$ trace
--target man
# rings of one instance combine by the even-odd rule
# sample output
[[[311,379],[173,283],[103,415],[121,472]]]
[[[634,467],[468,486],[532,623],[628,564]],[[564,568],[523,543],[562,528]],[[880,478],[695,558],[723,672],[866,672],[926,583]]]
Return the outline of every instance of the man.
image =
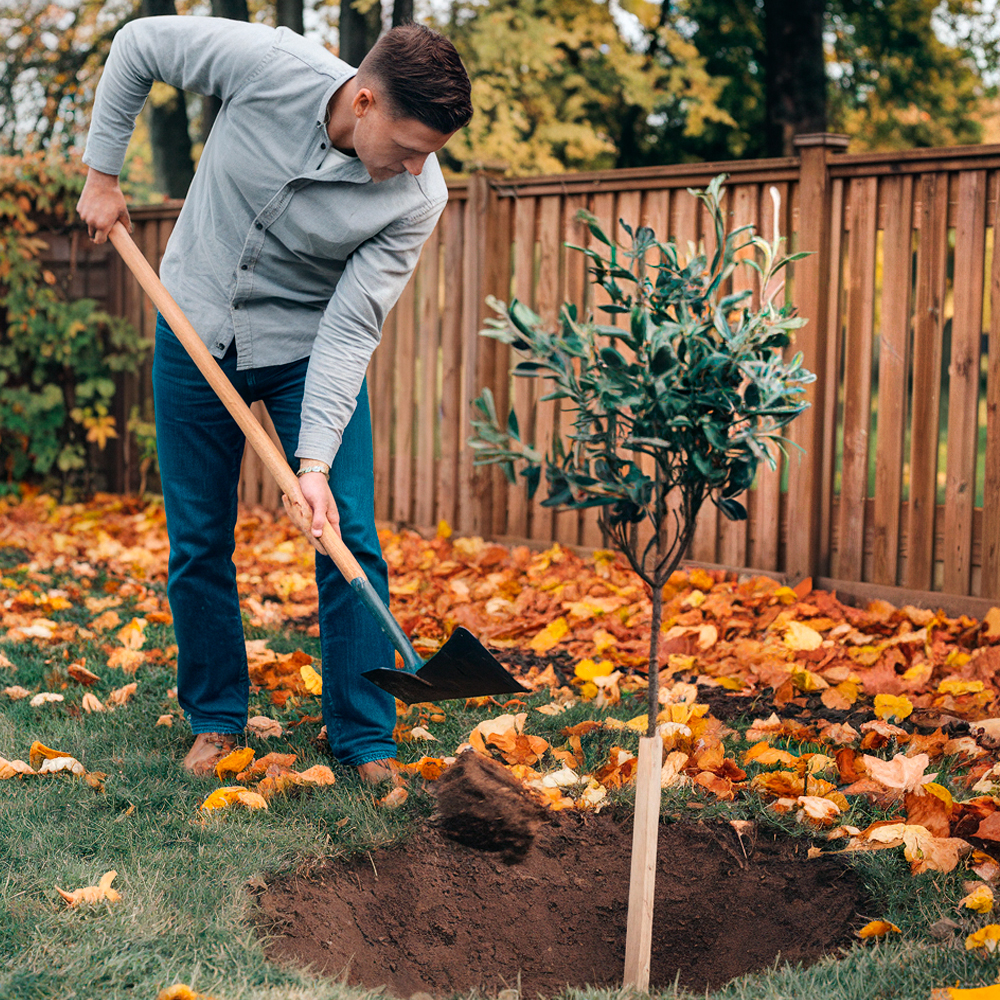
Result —
[[[388,604],[387,572],[374,527],[371,429],[364,375],[386,315],[400,295],[448,198],[435,153],[471,118],[470,81],[452,44],[432,30],[411,24],[387,32],[357,70],[292,31],[213,18],[184,16],[137,19],[117,34],[98,88],[84,160],[90,171],[77,209],[95,243],[102,243],[116,220],[130,225],[118,178],[135,120],[155,80],[222,99],[222,105],[160,267],[161,278],[246,402],[263,399],[312,511],[312,535],[328,520],[358,559],[379,595]],[[232,555],[243,436],[160,316],[153,369],[158,451],[170,543],[168,594],[178,641],[178,699],[196,735],[184,767],[205,775],[236,744],[245,726],[250,685]],[[394,652],[386,637],[325,554],[317,557],[323,679],[323,714],[332,753],[370,782],[395,778],[394,700],[359,675],[365,669],[394,664]]]

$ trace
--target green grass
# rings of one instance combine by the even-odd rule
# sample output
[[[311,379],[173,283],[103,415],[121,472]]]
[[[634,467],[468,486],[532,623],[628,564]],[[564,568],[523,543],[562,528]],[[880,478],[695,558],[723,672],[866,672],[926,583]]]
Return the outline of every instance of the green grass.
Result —
[[[264,877],[305,869],[319,861],[398,841],[430,814],[433,802],[414,782],[408,802],[396,811],[378,808],[370,791],[340,769],[338,785],[271,802],[268,812],[223,811],[203,817],[198,805],[219,782],[188,777],[179,764],[191,738],[182,719],[169,728],[154,726],[159,714],[178,711],[168,692],[175,682],[171,669],[140,668],[138,694],[125,708],[90,716],[77,711],[84,690],[70,682],[62,704],[38,707],[0,697],[0,755],[26,759],[33,739],[73,754],[90,770],[108,774],[103,794],[70,776],[0,782],[0,1000],[153,1000],[160,989],[180,981],[222,1000],[357,1000],[367,993],[269,963],[252,924],[251,884]],[[712,996],[718,1000],[923,998],[936,986],[992,982],[997,968],[963,948],[964,935],[942,942],[928,928],[946,915],[961,920],[972,930],[988,920],[955,916],[955,903],[963,893],[960,874],[913,877],[897,851],[858,856],[853,860],[868,889],[874,918],[889,918],[904,930],[903,938],[853,947],[841,961],[827,960],[806,970],[781,967],[736,981]],[[104,666],[99,646],[83,642],[69,648],[1,643],[17,670],[0,671],[0,687],[17,683],[29,689],[58,689],[66,662],[82,657],[103,678],[93,690],[101,699],[129,679]],[[777,819],[751,796],[728,805],[696,792],[671,790],[664,796],[663,814],[685,814],[692,797],[704,805],[696,814],[704,819],[746,817],[804,835],[792,818]],[[453,750],[481,719],[497,714],[496,708],[473,711],[449,702],[445,721],[429,726],[442,742],[404,744],[403,759]],[[120,903],[68,909],[54,891],[91,885],[114,868]],[[329,762],[309,741],[316,727],[304,725],[278,740],[250,741],[260,754],[272,750],[298,753],[298,766]],[[532,712],[530,730],[560,746],[562,727],[601,715],[583,703],[552,719]],[[630,746],[637,737],[628,732],[598,730],[583,740],[589,767],[601,762],[612,744]],[[314,698],[276,711],[263,693],[255,695],[250,714],[270,714],[286,723],[319,709]],[[270,633],[274,648],[315,650],[315,641],[293,633]],[[149,627],[147,648],[173,641],[169,627]],[[621,719],[643,712],[640,699],[630,698],[613,712]],[[857,801],[847,821],[863,826],[871,819],[871,809]],[[614,992],[570,991],[568,997],[616,997]],[[86,620],[76,608],[49,617]],[[632,794],[626,789],[615,800],[626,809]],[[682,990],[666,990],[663,997],[685,997]]]

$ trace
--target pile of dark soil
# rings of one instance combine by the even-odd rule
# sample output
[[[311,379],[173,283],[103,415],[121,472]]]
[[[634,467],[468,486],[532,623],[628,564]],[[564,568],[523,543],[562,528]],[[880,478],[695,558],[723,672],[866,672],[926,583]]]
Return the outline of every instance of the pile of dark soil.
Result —
[[[442,996],[478,989],[493,997],[503,988],[519,988],[522,996],[557,995],[567,985],[620,986],[624,960],[631,835],[610,816],[567,811],[549,814],[541,825],[527,812],[513,852],[509,831],[482,849],[458,842],[439,824],[422,829],[406,842],[352,860],[333,862],[307,876],[276,880],[259,898],[259,922],[271,960],[312,966],[326,975],[402,997],[421,992]],[[735,976],[769,966],[776,960],[807,964],[847,943],[859,925],[860,887],[853,873],[836,858],[806,859],[808,843],[754,828],[738,837],[731,824],[684,821],[663,823],[660,830],[650,987],[665,988],[678,976],[682,985],[696,991],[716,988]],[[523,850],[516,864],[503,860]]]

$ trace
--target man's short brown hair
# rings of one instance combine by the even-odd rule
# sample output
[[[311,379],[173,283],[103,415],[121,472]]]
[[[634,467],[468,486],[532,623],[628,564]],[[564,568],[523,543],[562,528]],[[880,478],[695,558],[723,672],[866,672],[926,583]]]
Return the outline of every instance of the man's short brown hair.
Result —
[[[393,28],[383,35],[361,63],[358,72],[358,81],[363,87],[371,77],[377,80],[380,93],[387,101],[394,117],[414,119],[443,134],[449,134],[468,124],[472,117],[471,86],[467,72],[453,44],[443,35],[423,25],[407,24]]]

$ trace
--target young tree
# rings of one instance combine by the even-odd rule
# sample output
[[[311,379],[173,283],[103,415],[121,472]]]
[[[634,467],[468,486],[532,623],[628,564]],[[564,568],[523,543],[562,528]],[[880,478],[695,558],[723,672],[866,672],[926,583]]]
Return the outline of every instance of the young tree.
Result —
[[[727,233],[721,207],[723,174],[697,195],[711,215],[718,247],[711,257],[699,252],[688,261],[676,244],[659,242],[650,228],[625,229],[632,241],[627,248],[612,243],[591,216],[586,221],[601,249],[586,249],[594,281],[606,291],[612,303],[600,308],[623,319],[620,327],[578,317],[575,304],[563,304],[558,331],[547,330],[539,317],[515,299],[509,307],[493,302],[501,317],[482,333],[508,344],[525,357],[513,370],[514,376],[546,378],[552,386],[547,399],[560,399],[573,424],[562,436],[555,430],[551,442],[522,442],[514,412],[502,423],[488,389],[474,402],[480,417],[473,421],[476,464],[500,464],[513,482],[518,465],[532,495],[545,475],[548,494],[542,505],[569,508],[599,507],[602,528],[651,591],[652,619],[649,657],[648,736],[655,734],[658,707],[658,650],[663,588],[689,548],[700,508],[709,499],[730,519],[745,519],[748,513],[736,498],[751,485],[760,461],[774,467],[773,449],[782,447],[781,430],[808,405],[799,397],[814,376],[803,368],[801,354],[784,361],[793,330],[805,323],[780,298],[782,268],[805,254],[781,255],[781,239],[769,243],[745,226]],[[742,266],[760,274],[760,305],[753,307],[751,290],[730,294],[731,277]],[[633,528],[645,521],[645,539]]]

